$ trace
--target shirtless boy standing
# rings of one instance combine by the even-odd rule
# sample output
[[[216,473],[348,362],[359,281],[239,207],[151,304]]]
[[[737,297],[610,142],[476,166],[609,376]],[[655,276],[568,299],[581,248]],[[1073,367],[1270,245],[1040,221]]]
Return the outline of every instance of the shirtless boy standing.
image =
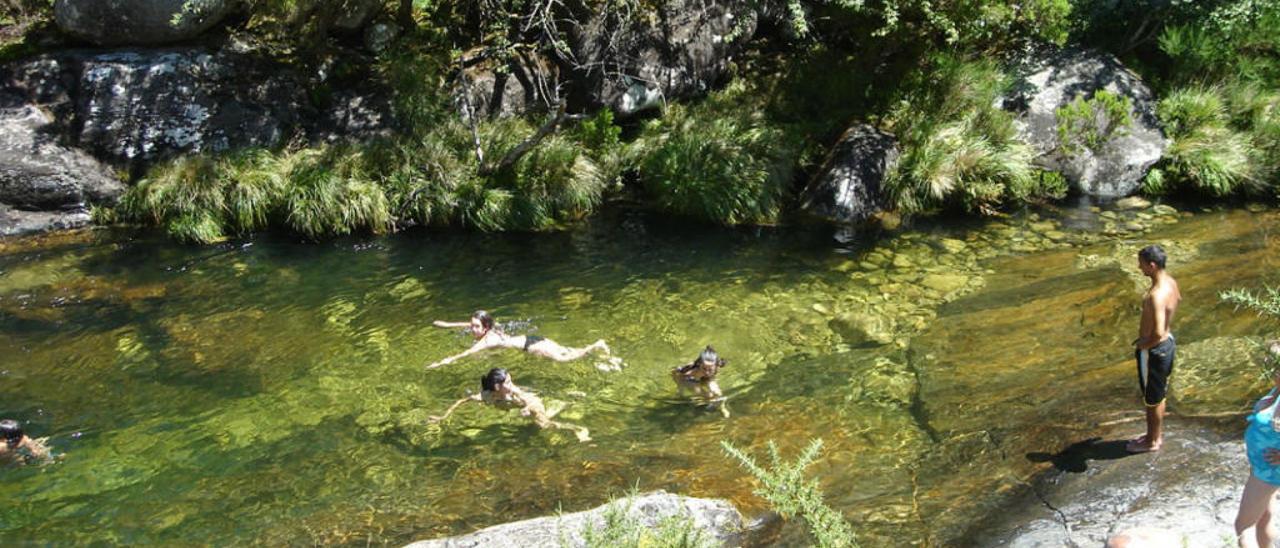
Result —
[[[1176,354],[1176,342],[1170,328],[1181,297],[1177,281],[1165,271],[1167,255],[1159,245],[1149,245],[1138,253],[1138,265],[1143,274],[1150,278],[1152,283],[1143,300],[1139,336],[1134,342],[1139,383],[1146,407],[1147,434],[1129,441],[1125,448],[1130,452],[1139,453],[1159,450],[1163,442],[1162,429],[1167,386]]]

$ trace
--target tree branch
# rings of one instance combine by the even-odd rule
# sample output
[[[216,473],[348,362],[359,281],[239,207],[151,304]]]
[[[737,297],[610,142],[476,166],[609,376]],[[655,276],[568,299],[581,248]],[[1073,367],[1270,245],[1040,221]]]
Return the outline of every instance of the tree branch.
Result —
[[[552,117],[531,136],[514,147],[495,165],[482,165],[478,171],[481,176],[487,176],[498,172],[512,165],[557,129],[559,125],[567,119],[578,119],[582,117],[578,115],[567,115],[565,105],[561,103]]]

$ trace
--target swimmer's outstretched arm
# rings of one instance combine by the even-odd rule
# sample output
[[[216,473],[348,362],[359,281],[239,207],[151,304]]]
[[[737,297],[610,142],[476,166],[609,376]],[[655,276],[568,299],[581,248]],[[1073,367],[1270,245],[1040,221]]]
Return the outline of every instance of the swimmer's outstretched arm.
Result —
[[[441,422],[448,418],[459,406],[472,401],[481,402],[482,398],[480,394],[475,394],[461,399],[457,401],[448,408],[442,416],[430,416],[428,419],[428,423],[436,423]]]
[[[470,327],[470,322],[451,322],[439,320],[435,320],[431,324],[437,327],[446,328]]]
[[[483,341],[476,343],[470,348],[468,350],[456,355],[445,358],[426,366],[427,369],[434,369],[451,363],[465,357],[476,353],[491,347],[492,346]]]

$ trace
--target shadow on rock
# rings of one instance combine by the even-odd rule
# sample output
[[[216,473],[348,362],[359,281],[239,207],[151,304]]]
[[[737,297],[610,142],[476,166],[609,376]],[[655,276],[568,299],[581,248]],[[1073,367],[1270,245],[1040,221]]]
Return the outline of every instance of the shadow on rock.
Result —
[[[1071,473],[1084,473],[1088,468],[1088,460],[1114,460],[1133,455],[1125,449],[1127,440],[1102,441],[1101,437],[1094,437],[1070,445],[1055,454],[1040,452],[1033,452],[1026,455],[1027,459],[1033,462],[1051,462],[1058,470]]]

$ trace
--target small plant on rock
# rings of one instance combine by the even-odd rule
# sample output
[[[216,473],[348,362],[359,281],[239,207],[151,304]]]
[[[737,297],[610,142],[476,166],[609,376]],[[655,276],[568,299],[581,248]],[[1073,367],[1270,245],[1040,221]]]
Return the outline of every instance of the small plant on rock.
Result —
[[[1100,90],[1091,98],[1087,99],[1082,95],[1055,111],[1060,148],[1065,154],[1074,155],[1087,151],[1096,152],[1113,139],[1127,133],[1127,129],[1132,123],[1132,103],[1129,98],[1104,90]]]
[[[814,439],[795,461],[788,463],[783,460],[775,443],[769,441],[768,448],[771,466],[767,469],[758,465],[754,458],[726,441],[721,442],[722,449],[741,464],[762,485],[754,492],[767,501],[776,512],[787,519],[798,517],[804,520],[817,546],[821,548],[850,548],[858,546],[852,528],[839,511],[832,508],[824,502],[818,480],[804,478],[804,470],[816,461],[823,444],[822,439]]]

